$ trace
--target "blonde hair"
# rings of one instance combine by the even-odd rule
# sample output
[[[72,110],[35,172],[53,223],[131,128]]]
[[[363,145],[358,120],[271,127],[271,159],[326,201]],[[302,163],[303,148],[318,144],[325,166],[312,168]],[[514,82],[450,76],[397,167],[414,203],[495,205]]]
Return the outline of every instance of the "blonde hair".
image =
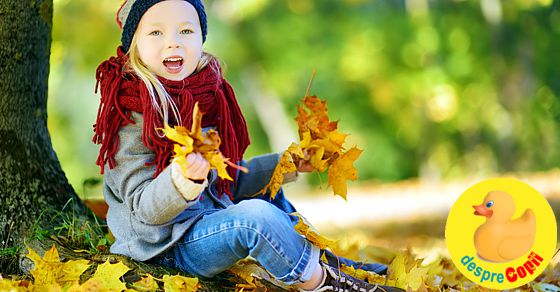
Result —
[[[179,125],[183,125],[177,106],[171,97],[155,74],[147,68],[140,58],[137,45],[137,38],[135,33],[132,39],[128,53],[127,51],[128,59],[125,68],[126,71],[135,73],[143,82],[147,88],[149,93],[151,102],[153,107],[159,115],[165,125],[169,125],[169,108],[171,108],[174,117],[178,124]],[[200,71],[214,60],[217,60],[216,57],[204,51],[193,74]],[[155,131],[160,138],[164,135],[160,134],[156,127]],[[215,71],[220,69],[213,66],[213,69]]]

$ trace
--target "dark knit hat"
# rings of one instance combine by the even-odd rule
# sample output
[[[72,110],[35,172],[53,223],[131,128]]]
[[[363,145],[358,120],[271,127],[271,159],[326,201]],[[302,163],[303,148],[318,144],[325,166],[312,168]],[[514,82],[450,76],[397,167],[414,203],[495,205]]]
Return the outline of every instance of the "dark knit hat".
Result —
[[[117,14],[117,22],[122,29],[123,29],[121,39],[122,45],[125,52],[128,52],[134,34],[142,17],[147,10],[154,5],[165,0],[126,0],[118,11]],[[205,10],[202,0],[184,0],[191,4],[196,10],[198,14],[202,31],[202,37],[203,43],[205,42],[207,33],[207,22]]]

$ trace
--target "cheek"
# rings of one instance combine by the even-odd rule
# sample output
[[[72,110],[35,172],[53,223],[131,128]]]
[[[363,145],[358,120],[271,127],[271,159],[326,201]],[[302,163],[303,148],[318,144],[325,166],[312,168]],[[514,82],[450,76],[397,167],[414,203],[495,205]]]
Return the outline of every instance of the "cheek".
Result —
[[[138,42],[138,51],[140,59],[146,64],[150,64],[154,62],[154,60],[158,60],[157,59],[156,51],[153,49],[153,45],[147,42]]]

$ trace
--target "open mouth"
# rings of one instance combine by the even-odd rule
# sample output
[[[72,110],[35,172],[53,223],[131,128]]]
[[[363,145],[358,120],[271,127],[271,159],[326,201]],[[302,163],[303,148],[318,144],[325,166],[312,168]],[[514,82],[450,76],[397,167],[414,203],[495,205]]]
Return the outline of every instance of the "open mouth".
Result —
[[[167,72],[172,74],[180,72],[183,66],[183,58],[181,57],[168,57],[163,60],[163,64]]]

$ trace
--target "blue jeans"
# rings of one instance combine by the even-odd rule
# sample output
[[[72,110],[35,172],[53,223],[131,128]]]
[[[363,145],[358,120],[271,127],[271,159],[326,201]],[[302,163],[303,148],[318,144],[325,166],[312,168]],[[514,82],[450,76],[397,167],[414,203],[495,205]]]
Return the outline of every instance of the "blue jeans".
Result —
[[[220,211],[204,216],[191,227],[182,240],[169,250],[154,259],[155,263],[176,268],[197,276],[210,278],[229,268],[239,260],[250,256],[254,258],[269,272],[279,280],[288,284],[300,283],[309,280],[316,266],[319,262],[320,250],[295,231],[294,226],[298,219],[287,214],[296,211],[281,190],[272,202],[268,196],[257,199],[245,199]],[[388,268],[384,265],[378,264],[366,264],[343,258],[336,258],[331,252],[323,251],[330,265],[344,264],[384,274]]]
[[[239,260],[250,256],[254,258],[269,272],[279,280],[288,284],[293,284],[309,280],[319,260],[320,250],[295,231],[293,225],[298,222],[274,205],[264,200],[258,199],[251,199],[242,201],[217,212],[205,216],[195,223],[180,242],[161,256],[159,262],[164,265],[174,267],[200,277],[212,277],[232,266]]]

